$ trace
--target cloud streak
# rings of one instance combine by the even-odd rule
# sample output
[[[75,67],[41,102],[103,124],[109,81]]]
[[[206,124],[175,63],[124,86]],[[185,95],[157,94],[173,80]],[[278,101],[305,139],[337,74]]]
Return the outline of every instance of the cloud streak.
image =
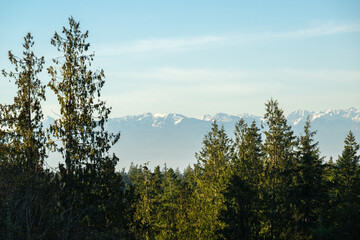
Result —
[[[360,24],[325,24],[327,25],[323,25],[311,28],[298,30],[294,31],[285,32],[277,33],[272,33],[264,34],[264,39],[284,39],[282,40],[297,39],[302,38],[317,37],[331,35],[342,34],[346,33],[359,32],[360,30]]]
[[[97,52],[97,56],[106,56],[143,53],[157,51],[178,51],[203,48],[214,45],[235,44],[245,42],[271,40],[271,39],[278,40],[286,40],[308,38],[332,35],[357,32],[360,32],[360,23],[355,24],[327,24],[316,26],[311,28],[282,32],[265,32],[249,34],[227,34],[218,36],[216,35],[211,35],[194,37],[172,38],[158,38],[138,40],[126,43],[118,43],[114,45],[100,46]]]
[[[219,84],[228,83],[243,83],[241,84],[252,82],[282,82],[286,84],[293,82],[295,84],[311,83],[334,84],[345,84],[343,83],[355,84],[360,82],[360,70],[326,69],[318,69],[314,70],[286,68],[274,69],[249,70],[247,69],[227,70],[202,68],[185,68],[161,67],[148,70],[143,70],[117,73],[113,77],[121,79],[125,79],[136,84],[143,86],[148,84],[151,85],[157,84],[164,85],[197,85],[219,83]]]
[[[111,46],[105,46],[101,47],[97,54],[99,56],[117,55],[128,54],[140,53],[154,51],[174,51],[183,50],[195,47],[203,46],[205,45],[224,42],[228,40],[228,37],[212,36],[200,36],[202,37],[188,38],[178,38],[156,39],[149,39],[139,40],[129,43],[124,43],[118,44]]]
[[[120,111],[114,113],[118,116],[121,112],[136,113],[133,109],[137,109],[137,113],[149,111],[156,112],[170,112],[174,111],[194,115],[198,111],[210,112],[213,108],[222,111],[234,111],[238,107],[247,111],[252,112],[251,106],[246,104],[250,101],[258,101],[261,111],[263,102],[272,97],[283,99],[291,99],[291,103],[296,110],[299,98],[309,98],[316,99],[317,104],[334,103],[334,97],[339,101],[336,106],[343,104],[345,99],[350,98],[356,102],[359,98],[356,90],[360,88],[360,71],[354,70],[321,69],[315,70],[285,68],[281,69],[237,70],[227,70],[203,68],[195,68],[191,69],[165,67],[167,68],[156,68],[145,71],[124,72],[112,77],[125,79],[105,96],[109,103]],[[338,99],[334,96],[347,96],[347,98]],[[188,113],[189,109],[194,112]],[[123,90],[119,94],[119,89]]]

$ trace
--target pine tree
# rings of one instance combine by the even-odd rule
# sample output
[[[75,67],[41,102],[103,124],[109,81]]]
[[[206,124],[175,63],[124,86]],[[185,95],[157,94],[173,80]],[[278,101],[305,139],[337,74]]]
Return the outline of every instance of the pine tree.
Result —
[[[195,207],[198,209],[192,213],[196,215],[195,230],[196,238],[201,239],[211,239],[222,238],[220,233],[226,226],[225,222],[220,219],[220,214],[225,208],[224,202],[225,202],[224,192],[226,191],[231,175],[231,170],[230,165],[233,158],[233,152],[230,139],[227,136],[223,127],[220,129],[215,121],[212,126],[212,131],[206,135],[203,141],[203,146],[200,152],[196,156],[198,160],[197,164],[195,166],[196,182],[195,195]]]
[[[359,239],[360,237],[360,187],[360,169],[359,162],[360,158],[357,152],[359,149],[359,144],[356,143],[353,133],[350,131],[345,140],[345,145],[342,154],[338,159],[336,165],[336,179],[337,185],[335,198],[337,203],[336,220],[337,235],[339,239]]]
[[[11,154],[11,161],[25,171],[33,171],[41,169],[46,155],[45,145],[46,139],[42,124],[43,115],[40,102],[45,100],[45,85],[42,85],[38,75],[42,70],[44,63],[44,57],[37,58],[32,50],[34,43],[32,35],[29,32],[24,39],[24,45],[23,58],[18,58],[9,50],[9,60],[15,67],[15,72],[6,72],[4,69],[2,72],[4,76],[14,79],[18,89],[16,97],[14,97],[14,103],[9,105],[1,105],[0,109],[1,113],[1,129],[8,129],[2,133],[7,141],[7,147]]]
[[[159,166],[156,167],[153,173],[150,171],[146,165],[143,168],[142,178],[138,178],[139,182],[136,183],[136,186],[138,195],[135,207],[134,218],[133,230],[135,234],[138,239],[154,239],[159,236],[160,231],[158,215],[160,214],[160,199],[163,193],[163,187],[162,189],[163,179],[163,174],[160,170]]]
[[[322,164],[323,158],[320,157],[320,152],[318,146],[318,142],[314,142],[313,136],[317,133],[310,131],[310,120],[308,117],[304,130],[304,136],[300,136],[298,155],[297,159],[295,180],[292,197],[295,204],[295,212],[294,216],[296,225],[297,234],[296,238],[301,239],[312,239],[313,237],[312,230],[317,228],[318,224],[319,215],[324,202],[326,199],[326,189],[324,181],[324,165]]]
[[[163,194],[159,195],[160,201],[159,211],[157,215],[157,220],[160,230],[159,234],[158,239],[180,239],[182,234],[179,234],[179,228],[181,228],[179,220],[183,213],[181,213],[179,208],[181,203],[180,204],[181,186],[181,180],[179,175],[171,168],[164,170],[164,178],[162,184]]]
[[[242,175],[242,178],[253,185],[258,185],[261,180],[262,170],[263,166],[263,162],[262,141],[260,131],[257,127],[255,121],[252,122],[251,126],[248,126],[242,119],[235,125],[235,147],[237,155],[234,163],[238,172],[238,174]]]
[[[65,160],[65,166],[60,165],[60,181],[63,188],[63,193],[64,221],[62,235],[64,239],[75,237],[76,233],[71,231],[75,229],[75,223],[84,228],[79,227],[75,230],[80,234],[87,234],[90,238],[92,234],[98,234],[102,231],[106,231],[106,227],[99,228],[99,218],[104,226],[111,221],[106,213],[106,205],[103,200],[112,197],[109,178],[122,178],[114,173],[118,158],[114,155],[109,155],[108,152],[112,145],[116,143],[120,135],[109,133],[104,129],[111,111],[100,98],[101,89],[105,83],[103,70],[93,72],[90,68],[94,54],[87,54],[90,45],[86,40],[89,32],[81,33],[80,24],[71,17],[69,21],[69,28],[63,28],[63,37],[56,32],[50,42],[58,51],[63,53],[63,57],[52,59],[55,65],[48,68],[51,79],[49,85],[57,97],[60,107],[61,118],[55,120],[54,124],[50,126],[50,132],[55,140],[61,140],[60,146],[54,141],[52,146],[56,151],[60,152]]]
[[[14,71],[8,72],[4,70],[2,72],[4,76],[14,80],[18,90],[16,95],[12,104],[0,106],[0,132],[1,137],[0,144],[0,202],[2,203],[0,207],[1,217],[0,238],[11,238],[34,239],[38,238],[46,232],[54,218],[50,215],[50,205],[54,199],[48,194],[52,192],[49,188],[49,174],[43,171],[43,165],[46,155],[46,139],[41,120],[43,119],[41,105],[41,101],[45,101],[45,87],[38,78],[38,74],[42,71],[44,63],[44,57],[37,58],[33,51],[34,42],[32,36],[29,32],[24,38],[22,58],[16,56],[9,50],[9,60],[14,66]]]
[[[292,216],[291,209],[291,205],[289,195],[293,179],[292,177],[293,173],[295,149],[296,145],[295,137],[293,136],[293,132],[288,124],[283,112],[278,106],[278,102],[271,99],[266,105],[266,112],[264,116],[267,129],[264,133],[266,137],[264,144],[265,160],[265,177],[263,186],[266,193],[264,197],[267,201],[264,211],[265,211],[266,220],[262,224],[261,234],[268,239],[286,239],[291,238],[290,234],[292,233],[292,224],[290,220]]]
[[[242,119],[235,125],[235,138],[234,147],[236,156],[232,164],[233,173],[227,191],[225,195],[226,199],[225,205],[227,210],[223,212],[223,217],[228,226],[224,230],[224,234],[227,239],[257,239],[260,225],[260,201],[261,197],[260,186],[262,178],[263,166],[263,155],[261,150],[262,146],[261,135],[254,121],[249,127]]]
[[[197,226],[196,224],[198,220],[198,214],[197,216],[198,211],[197,198],[198,200],[197,192],[195,191],[197,183],[196,180],[196,174],[193,168],[192,169],[189,165],[185,170],[181,179],[180,187],[181,187],[178,199],[178,207],[176,225],[177,223],[177,239],[196,239],[197,235]]]
[[[99,99],[102,88],[105,82],[103,70],[93,72],[89,68],[95,54],[86,55],[90,44],[85,41],[88,36],[88,31],[81,33],[80,28],[80,23],[75,21],[73,18],[69,18],[69,29],[63,28],[64,38],[56,32],[50,43],[64,54],[64,62],[60,63],[60,58],[53,59],[54,63],[61,66],[57,67],[51,66],[48,71],[52,78],[49,85],[56,95],[60,104],[61,118],[56,120],[50,128],[52,134],[62,141],[63,146],[57,148],[58,151],[62,153],[65,160],[66,170],[69,174],[84,165],[94,165],[100,167],[106,163],[110,163],[115,166],[118,159],[114,156],[106,156],[112,144],[118,140],[119,134],[115,135],[111,134],[104,130],[105,125],[112,108],[107,108],[104,101]]]
[[[338,179],[341,183],[346,189],[346,193],[345,191],[344,194],[351,194],[351,190],[355,190],[352,187],[356,186],[357,182],[356,174],[359,168],[359,163],[360,159],[359,155],[356,154],[359,149],[359,144],[357,144],[354,136],[352,132],[350,131],[347,136],[344,142],[345,144],[342,154],[338,159],[336,164],[338,169],[339,179]]]

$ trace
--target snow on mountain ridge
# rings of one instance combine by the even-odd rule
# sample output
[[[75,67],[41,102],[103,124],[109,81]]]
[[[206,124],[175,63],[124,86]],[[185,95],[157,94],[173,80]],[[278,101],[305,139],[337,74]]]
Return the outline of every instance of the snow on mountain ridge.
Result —
[[[176,114],[175,113],[172,117],[173,120],[175,121],[174,124],[177,125],[184,119],[184,116]]]
[[[156,113],[152,115],[154,116],[152,117],[157,118],[166,118],[169,114]]]
[[[360,122],[360,110],[356,110],[358,109],[352,107],[352,108],[346,110],[342,110],[338,109],[337,110],[331,109],[320,111],[315,112],[315,111],[298,110],[293,112],[289,114],[287,118],[290,123],[294,126],[298,124],[302,121],[306,121],[307,116],[309,116],[311,122],[312,122],[317,119],[324,118],[338,118],[351,119],[351,120],[356,122]]]
[[[356,122],[360,122],[360,111],[355,108],[351,108],[346,110],[338,110],[330,109],[314,112],[316,111],[298,110],[290,113],[287,117],[288,121],[290,125],[295,126],[301,123],[306,121],[307,117],[309,116],[311,122],[317,119],[322,118],[343,118],[351,120]],[[165,114],[161,113],[146,113],[138,115],[130,115],[119,118],[116,119],[119,121],[123,121],[127,122],[136,121],[147,121],[150,125],[154,127],[161,128],[165,124],[171,124],[176,125],[180,124],[183,120],[190,118],[183,115],[174,113]],[[197,120],[200,120],[209,122],[215,120],[219,122],[226,123],[236,122],[241,118],[253,119],[263,121],[262,117],[245,113],[234,115],[223,113],[217,113],[215,114],[207,114]]]
[[[215,120],[219,122],[227,122],[227,123],[240,120],[242,118],[249,118],[258,119],[261,117],[253,115],[252,115],[248,113],[244,113],[236,115],[234,115],[223,113],[217,113],[212,115],[208,114],[204,115],[200,120],[207,121],[213,121]]]
[[[308,116],[309,116],[311,122],[317,119],[322,118],[341,118],[348,119],[355,122],[360,122],[360,111],[353,107],[346,110],[337,110],[329,109],[321,111],[315,112],[316,111],[299,110],[291,112],[287,117],[288,123],[293,126],[295,126],[302,122],[305,122]],[[172,113],[167,114],[161,113],[149,113],[145,113],[137,115],[128,115],[121,117],[108,119],[113,122],[120,123],[143,122],[150,125],[154,127],[161,128],[165,124],[169,124],[178,125],[185,119],[190,119],[182,114]],[[236,115],[234,115],[223,113],[218,113],[214,114],[207,114],[200,118],[194,118],[203,121],[210,122],[215,120],[221,123],[229,123],[238,121],[242,118],[247,119],[252,119],[263,122],[263,120],[260,116],[256,116],[248,113],[244,113]],[[54,120],[53,118],[48,116],[43,121],[46,126],[50,125]]]
[[[231,115],[224,113],[218,113],[213,115],[206,114],[208,115],[204,115],[204,117],[200,120],[209,121],[214,121],[214,120],[222,122],[231,122],[232,119],[237,117],[238,116]]]
[[[131,122],[135,121],[140,122],[147,122],[151,124],[151,126],[158,128],[161,128],[164,124],[169,123],[173,123],[174,125],[178,125],[186,117],[180,114],[172,113],[168,114],[158,113],[142,113],[144,114],[136,115],[128,115],[123,117],[117,118],[116,117],[117,122],[125,121],[126,122]]]

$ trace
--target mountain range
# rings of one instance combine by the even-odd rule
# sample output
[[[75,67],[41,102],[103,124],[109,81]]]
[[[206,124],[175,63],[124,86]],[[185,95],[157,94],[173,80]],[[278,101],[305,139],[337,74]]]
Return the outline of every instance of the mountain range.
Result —
[[[211,124],[215,119],[219,125],[223,125],[229,137],[233,137],[235,123],[242,118],[249,123],[255,121],[260,129],[264,118],[248,114],[231,115],[224,113],[219,113],[212,115],[205,115],[201,118],[193,118],[178,114],[173,113],[169,114],[159,114],[146,113],[139,115],[131,115],[118,118],[110,118],[106,125],[107,130],[111,132],[121,132],[121,137],[118,142],[112,149],[120,159],[118,168],[129,167],[131,163],[138,164],[143,164],[148,162],[151,167],[165,164],[170,167],[177,167],[181,170],[196,162],[195,153],[200,151],[204,135],[211,130]],[[344,145],[344,140],[347,134],[351,130],[354,134],[359,144],[360,137],[360,110],[353,108],[345,110],[329,110],[317,112],[312,112],[304,110],[300,110],[290,113],[287,117],[288,123],[292,128],[296,136],[301,136],[307,117],[311,119],[311,129],[317,132],[314,139],[319,142],[321,154],[327,159],[331,156],[336,160],[341,153]],[[49,124],[54,120],[49,117],[45,120],[45,125]],[[56,164],[55,158],[51,160],[50,166]]]

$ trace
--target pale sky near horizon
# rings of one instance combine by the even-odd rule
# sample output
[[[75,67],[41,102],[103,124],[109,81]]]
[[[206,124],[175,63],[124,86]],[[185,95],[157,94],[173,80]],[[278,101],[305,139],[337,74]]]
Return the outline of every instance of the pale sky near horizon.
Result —
[[[33,34],[35,42],[34,53],[39,56],[44,55],[47,67],[52,63],[50,58],[60,56],[49,42],[55,31],[61,32],[63,26],[68,26],[68,16],[73,16],[80,24],[82,30],[89,30],[90,51],[95,53],[94,69],[105,69],[106,82],[101,95],[113,109],[111,117],[116,117],[147,112],[158,113],[178,113],[193,117],[222,112],[233,114],[248,113],[256,115],[264,115],[264,103],[271,98],[278,99],[286,114],[299,109],[315,111],[331,108],[335,109],[360,108],[360,1],[350,1],[346,0],[262,1],[114,1],[65,0],[61,1],[0,1],[0,69],[12,70],[6,54],[10,50],[21,57],[23,37],[29,32]],[[0,75],[0,103],[10,103],[16,91],[14,85]],[[58,111],[55,97],[48,90],[48,99],[44,105],[44,114],[53,116]],[[49,79],[45,69],[41,77],[45,84]]]

